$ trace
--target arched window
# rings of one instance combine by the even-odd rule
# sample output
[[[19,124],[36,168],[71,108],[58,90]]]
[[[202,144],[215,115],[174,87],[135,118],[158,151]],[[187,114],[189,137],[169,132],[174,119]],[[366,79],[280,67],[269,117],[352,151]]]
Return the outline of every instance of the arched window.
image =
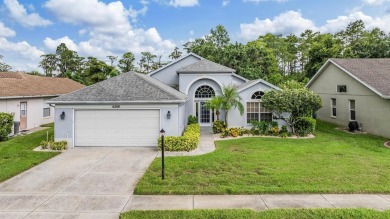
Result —
[[[265,94],[263,93],[265,92],[259,91],[253,93],[251,97],[251,101],[247,101],[247,123],[249,124],[253,121],[272,121],[272,113],[267,109],[263,107],[260,101],[261,97]]]
[[[264,94],[264,92],[260,91],[256,91],[256,92],[252,94],[251,99],[261,99],[261,98]]]
[[[215,92],[214,91],[211,87],[207,85],[202,85],[204,86],[200,86],[196,91],[195,94],[195,98],[210,98],[215,96]]]

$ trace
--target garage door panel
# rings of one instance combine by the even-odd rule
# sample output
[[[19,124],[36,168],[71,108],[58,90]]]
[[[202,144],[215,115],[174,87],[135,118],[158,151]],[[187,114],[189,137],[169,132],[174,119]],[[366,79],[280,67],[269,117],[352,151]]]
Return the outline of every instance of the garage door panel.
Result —
[[[159,110],[81,110],[79,111],[75,111],[75,146],[156,146],[159,133],[160,124],[159,123],[160,119]]]

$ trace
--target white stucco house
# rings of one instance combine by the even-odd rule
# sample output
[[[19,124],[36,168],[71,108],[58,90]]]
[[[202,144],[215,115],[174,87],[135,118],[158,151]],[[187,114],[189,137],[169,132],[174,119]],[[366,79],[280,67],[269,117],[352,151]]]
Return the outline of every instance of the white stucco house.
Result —
[[[195,54],[191,53],[167,65],[146,75],[133,72],[125,73],[110,79],[51,100],[48,102],[55,105],[56,114],[55,121],[55,140],[67,140],[70,146],[156,146],[160,130],[164,128],[167,136],[181,136],[186,127],[188,115],[198,116],[200,126],[211,126],[216,117],[213,111],[205,108],[205,102],[214,96],[220,94],[223,86],[230,85],[236,85],[246,110],[242,116],[236,108],[229,112],[229,126],[234,127],[249,127],[252,120],[260,120],[271,121],[273,117],[271,112],[261,106],[260,100],[265,91],[279,88],[261,79],[250,81],[236,74],[235,70],[207,60]],[[223,111],[220,119],[224,118]]]
[[[49,105],[47,101],[60,95],[75,91],[85,86],[67,78],[59,78],[30,75],[25,73],[15,72],[0,72],[0,112],[10,113],[14,113],[14,121],[21,123],[19,127],[20,131],[34,128],[47,123],[52,123],[54,120],[54,108]]]

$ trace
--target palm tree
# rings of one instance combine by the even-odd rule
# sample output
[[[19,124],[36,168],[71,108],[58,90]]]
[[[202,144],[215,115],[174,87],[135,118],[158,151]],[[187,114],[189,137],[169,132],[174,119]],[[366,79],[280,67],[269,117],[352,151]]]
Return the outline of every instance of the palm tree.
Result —
[[[219,120],[220,110],[222,107],[222,100],[221,96],[216,96],[214,97],[210,100],[206,102],[206,108],[213,110],[215,110],[217,118],[217,120]]]
[[[225,112],[225,122],[228,127],[228,112],[233,108],[238,108],[239,111],[241,115],[243,115],[244,109],[244,107],[240,100],[242,100],[237,91],[236,86],[232,85],[227,85],[229,86],[224,86],[222,89],[222,93],[220,96],[222,104],[221,110],[222,108]]]

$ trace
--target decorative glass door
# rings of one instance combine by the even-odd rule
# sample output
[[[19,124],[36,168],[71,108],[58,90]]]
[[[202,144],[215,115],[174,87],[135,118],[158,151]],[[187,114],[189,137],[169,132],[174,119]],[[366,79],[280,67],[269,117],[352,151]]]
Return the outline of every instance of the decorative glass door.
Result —
[[[199,117],[199,121],[201,125],[210,125],[211,123],[211,110],[207,108],[206,107],[206,102],[202,101],[200,102],[199,103],[199,110],[200,114]]]

